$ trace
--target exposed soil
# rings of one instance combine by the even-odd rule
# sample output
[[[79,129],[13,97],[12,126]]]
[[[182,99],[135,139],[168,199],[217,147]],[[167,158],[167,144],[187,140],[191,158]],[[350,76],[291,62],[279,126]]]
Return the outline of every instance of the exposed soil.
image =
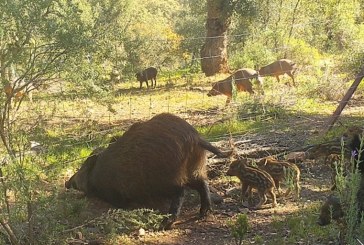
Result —
[[[278,198],[279,207],[271,208],[270,200],[259,210],[250,209],[239,203],[240,185],[237,181],[219,181],[226,171],[228,167],[228,162],[222,162],[217,159],[209,158],[209,168],[210,185],[213,193],[217,193],[221,198],[215,203],[213,215],[205,220],[197,220],[198,210],[198,199],[193,202],[189,202],[187,197],[180,217],[178,221],[175,225],[175,229],[171,231],[148,233],[134,241],[138,244],[207,244],[211,245],[220,244],[235,244],[234,240],[227,225],[227,221],[240,213],[247,213],[250,229],[245,239],[245,244],[255,244],[254,238],[258,235],[268,244],[272,235],[277,236],[276,229],[270,229],[270,223],[278,217],[285,217],[301,210],[312,203],[324,200],[330,191],[330,175],[331,171],[329,166],[317,161],[307,160],[298,164],[301,170],[301,198],[296,202],[292,196]],[[266,135],[242,135],[234,137],[235,147],[237,147],[239,155],[243,155],[253,158],[257,158],[277,153],[296,148],[303,145],[308,136],[307,132],[311,129],[307,129],[306,132],[296,132],[290,135],[279,130],[274,130]],[[282,228],[280,236],[284,239],[289,230]],[[228,146],[228,140],[215,143],[221,146]],[[307,122],[301,121],[301,123],[308,126]],[[301,244],[310,244],[303,241]],[[321,244],[317,240],[315,244]],[[328,244],[326,240],[323,244]]]
[[[278,197],[278,206],[272,209],[270,200],[259,210],[250,209],[239,203],[239,183],[224,176],[229,164],[220,159],[216,159],[209,155],[209,171],[210,185],[214,198],[214,213],[202,221],[197,218],[199,210],[199,200],[195,193],[189,192],[185,200],[181,214],[173,229],[168,231],[154,232],[147,231],[141,236],[136,230],[134,235],[130,235],[128,240],[130,244],[180,245],[189,244],[224,245],[236,244],[227,225],[227,221],[240,213],[247,213],[250,228],[242,244],[255,244],[257,235],[261,240],[260,244],[275,244],[271,242],[272,237],[281,237],[283,242],[290,231],[285,225],[280,229],[272,228],[272,221],[281,220],[291,215],[298,213],[314,203],[318,206],[330,193],[331,177],[331,168],[319,160],[307,160],[297,163],[301,171],[301,195],[298,201],[294,200],[293,196],[283,197]],[[224,138],[214,144],[223,148],[228,148],[232,140],[239,154],[251,158],[257,158],[269,155],[298,151],[306,144],[308,139],[318,136],[327,117],[295,116],[284,119],[286,126],[278,125],[273,125],[264,133],[257,134],[251,133]],[[195,124],[212,125],[217,122],[210,116],[217,112],[211,111],[205,112],[196,112],[196,117],[188,117],[190,123]],[[329,238],[323,242],[311,237],[309,241],[300,241],[295,244],[336,244],[335,238]],[[284,244],[292,244],[287,240]],[[317,225],[315,222],[310,225]]]

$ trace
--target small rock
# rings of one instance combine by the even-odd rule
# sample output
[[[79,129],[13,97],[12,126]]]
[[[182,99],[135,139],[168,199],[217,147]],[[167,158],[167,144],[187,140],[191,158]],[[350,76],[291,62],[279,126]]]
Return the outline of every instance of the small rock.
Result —
[[[141,236],[145,236],[145,232],[146,233],[144,229],[142,228],[140,228],[138,232],[138,235]]]
[[[211,193],[211,201],[215,204],[221,204],[223,201],[224,200],[223,197],[222,198],[219,194],[215,193]]]

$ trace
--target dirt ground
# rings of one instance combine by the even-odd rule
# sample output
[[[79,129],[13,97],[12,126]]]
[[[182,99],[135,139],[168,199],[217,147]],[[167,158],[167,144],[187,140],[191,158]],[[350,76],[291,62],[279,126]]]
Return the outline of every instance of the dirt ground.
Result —
[[[316,160],[306,160],[297,164],[301,171],[301,195],[299,200],[294,200],[293,196],[283,197],[278,197],[278,206],[272,209],[270,200],[259,210],[250,209],[239,203],[239,182],[225,175],[229,164],[227,160],[216,159],[209,154],[208,165],[209,181],[214,203],[213,214],[203,221],[198,219],[199,204],[198,193],[188,192],[180,215],[172,230],[156,232],[145,231],[145,234],[141,234],[137,231],[127,238],[128,244],[173,245],[197,244],[216,245],[231,245],[236,244],[230,233],[227,221],[235,217],[240,213],[246,213],[248,217],[249,229],[242,244],[277,244],[271,239],[279,237],[286,242],[278,244],[293,244],[285,239],[291,231],[285,227],[277,228],[272,225],[274,221],[281,219],[284,223],[284,218],[299,212],[312,204],[320,205],[330,193],[331,177],[331,169],[321,161]],[[227,137],[211,143],[222,148],[228,148],[232,140],[239,154],[249,158],[255,158],[282,153],[288,153],[298,150],[307,144],[307,140],[318,136],[328,116],[297,116],[285,120],[290,127],[282,127],[282,125],[273,125],[264,133],[255,134],[251,133],[235,136],[231,138]],[[213,111],[203,113],[201,112],[196,113],[196,117],[190,117],[190,123],[195,124],[212,124],[216,123],[208,119]],[[324,241],[314,239],[298,241],[294,244],[336,244],[335,237]],[[364,103],[357,103],[359,108]],[[317,225],[314,221],[311,225]],[[259,237],[260,242],[255,241]]]
[[[331,170],[329,166],[324,164],[322,159],[312,160],[306,160],[297,164],[301,171],[301,195],[298,201],[294,200],[293,196],[283,197],[278,197],[278,207],[272,208],[269,200],[260,210],[253,210],[245,207],[238,202],[240,184],[235,181],[219,181],[228,168],[228,162],[221,162],[210,157],[209,162],[209,173],[211,190],[221,197],[214,206],[213,217],[201,221],[196,219],[198,212],[198,201],[193,203],[186,200],[180,217],[175,225],[175,229],[170,231],[149,233],[134,240],[137,244],[169,244],[173,245],[192,244],[221,245],[235,244],[226,222],[240,213],[247,213],[250,228],[242,244],[256,244],[255,237],[260,237],[260,244],[276,244],[271,237],[281,237],[283,242],[290,231],[284,227],[277,233],[277,229],[272,227],[272,221],[299,212],[314,203],[318,208],[330,193],[331,181]],[[237,136],[232,139],[239,154],[252,159],[284,152],[288,153],[301,148],[311,138],[318,137],[327,117],[305,117],[298,116],[289,119],[288,124],[295,125],[289,129],[277,125],[270,128],[268,132],[263,134],[246,134]],[[337,237],[322,241],[313,239],[309,241],[300,241],[295,244],[337,244]],[[214,144],[220,147],[229,147],[229,138]],[[291,244],[287,240],[284,244]],[[363,103],[358,103],[358,108]],[[199,122],[204,120],[200,117]]]
[[[234,240],[227,225],[227,221],[235,217],[240,213],[247,213],[250,228],[246,236],[243,244],[254,244],[256,235],[260,237],[263,241],[267,241],[260,244],[274,244],[269,242],[272,235],[277,236],[276,229],[270,229],[271,222],[278,217],[284,217],[293,213],[297,212],[313,202],[322,202],[330,192],[330,167],[310,160],[298,164],[301,170],[301,198],[296,202],[292,196],[284,197],[278,197],[279,206],[271,208],[270,200],[259,210],[250,209],[239,203],[240,185],[238,182],[230,180],[221,182],[219,180],[226,171],[228,167],[228,162],[223,163],[210,158],[209,163],[210,186],[213,193],[217,194],[222,199],[215,200],[213,215],[205,220],[199,220],[196,218],[198,214],[198,199],[194,202],[189,202],[187,197],[180,217],[175,225],[175,229],[169,231],[153,233],[146,233],[146,235],[135,239],[136,244],[171,244],[175,245],[190,244],[225,245],[235,244]],[[246,135],[234,140],[237,142],[245,142],[243,149],[239,149],[240,154],[255,157],[272,154],[268,151],[274,149],[268,147],[270,139],[273,139],[278,146],[277,137],[271,137],[264,140],[261,136],[253,135]],[[247,151],[250,147],[246,144],[252,144],[254,143],[256,151]],[[260,142],[266,142],[258,147],[255,145],[257,141],[253,138],[260,138]],[[284,239],[288,230],[282,229],[280,236]],[[283,150],[284,146],[279,146],[279,150]],[[302,244],[310,244],[303,241]]]

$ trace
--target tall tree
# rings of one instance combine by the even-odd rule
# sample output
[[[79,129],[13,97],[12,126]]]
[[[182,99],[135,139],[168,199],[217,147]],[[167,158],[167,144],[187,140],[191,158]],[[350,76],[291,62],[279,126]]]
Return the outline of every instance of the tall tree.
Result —
[[[202,47],[200,52],[201,58],[201,67],[206,76],[211,76],[215,74],[229,71],[228,64],[227,50],[228,40],[228,30],[231,22],[232,14],[237,13],[246,18],[253,16],[256,12],[256,1],[252,0],[207,0],[207,15],[206,26],[207,32],[205,42]]]
[[[29,237],[26,244],[37,244],[33,239],[34,214],[32,209],[34,192],[25,179],[23,175],[17,175],[16,171],[7,171],[6,167],[16,165],[22,169],[24,161],[23,155],[19,153],[25,144],[25,136],[31,126],[29,126],[31,119],[26,122],[18,119],[20,115],[19,110],[24,97],[24,92],[37,88],[53,79],[71,71],[80,68],[79,64],[84,60],[92,60],[95,56],[96,50],[106,50],[101,44],[109,40],[107,35],[112,27],[115,19],[119,16],[125,1],[117,0],[104,1],[103,3],[78,0],[61,1],[55,0],[0,0],[0,128],[0,141],[10,157],[8,161],[4,161],[0,166],[0,208],[1,212],[0,223],[0,230],[7,235],[11,244],[22,244],[10,218],[13,210],[19,207],[27,212],[28,220],[28,231]],[[16,203],[9,204],[9,193],[15,196],[21,192],[19,196],[24,197],[20,202],[18,198]],[[83,74],[83,70],[79,69],[73,74]],[[8,183],[16,183],[18,179],[20,188]]]
[[[200,53],[201,57],[201,68],[206,76],[211,76],[217,73],[226,72],[228,71],[227,54],[227,31],[229,27],[231,20],[231,16],[232,12],[227,6],[226,1],[222,0],[207,0],[207,14],[206,27],[207,31],[206,38],[205,42],[201,49]]]

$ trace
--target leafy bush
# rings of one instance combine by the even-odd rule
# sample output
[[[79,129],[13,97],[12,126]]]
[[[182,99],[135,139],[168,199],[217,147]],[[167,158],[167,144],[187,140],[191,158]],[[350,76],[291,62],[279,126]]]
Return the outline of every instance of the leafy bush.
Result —
[[[359,224],[360,217],[358,217],[359,209],[359,202],[363,201],[358,194],[359,188],[364,188],[363,182],[362,178],[363,178],[362,174],[358,171],[358,165],[355,160],[353,155],[350,160],[350,166],[352,166],[347,176],[344,176],[344,172],[340,166],[344,166],[344,162],[338,163],[339,167],[336,167],[336,185],[340,199],[342,207],[344,207],[345,218],[345,223],[339,226],[342,234],[343,235],[339,238],[343,241],[339,241],[347,244],[357,244],[357,237],[361,236],[362,233],[360,228],[363,226]],[[360,149],[364,149],[364,141],[362,140],[359,151],[359,159],[362,152]],[[342,143],[342,148],[344,148],[344,143]],[[343,156],[340,160],[344,161]],[[357,166],[355,169],[354,166]]]
[[[262,43],[257,42],[252,40],[248,40],[242,47],[238,48],[236,52],[231,54],[229,59],[230,67],[235,70],[242,68],[250,68],[254,69],[256,68],[270,63],[276,59],[274,52],[270,50]]]
[[[125,233],[127,234],[138,229],[142,228],[146,230],[150,230],[154,231],[158,230],[163,219],[169,215],[162,215],[152,210],[148,209],[140,209],[130,210],[114,209],[109,211],[100,217],[92,221],[91,222],[101,229],[110,232],[121,233]]]
[[[295,61],[298,66],[301,67],[311,65],[316,65],[321,59],[322,61],[322,56],[320,52],[314,47],[313,47],[303,40],[301,39],[297,39],[291,38],[287,43],[286,51],[286,56]]]
[[[230,229],[230,231],[235,240],[235,242],[237,245],[241,245],[243,242],[244,237],[249,229],[248,218],[246,214],[238,214],[236,219],[234,220],[232,220],[232,219],[227,222],[227,224]]]

